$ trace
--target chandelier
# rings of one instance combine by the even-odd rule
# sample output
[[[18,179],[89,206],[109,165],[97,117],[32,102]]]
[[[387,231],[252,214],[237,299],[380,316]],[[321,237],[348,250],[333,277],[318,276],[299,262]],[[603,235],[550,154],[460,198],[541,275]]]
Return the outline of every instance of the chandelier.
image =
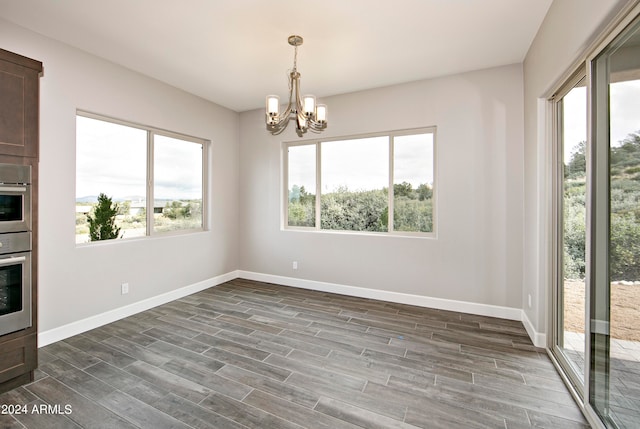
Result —
[[[290,119],[294,119],[296,124],[296,132],[300,137],[309,130],[315,132],[319,132],[325,129],[327,125],[327,106],[323,104],[316,104],[316,100],[315,96],[311,95],[300,96],[300,74],[297,70],[297,49],[303,42],[303,37],[296,35],[291,35],[288,39],[288,43],[294,47],[294,59],[293,68],[289,75],[289,98],[287,106],[282,115],[279,111],[279,97],[276,95],[268,95],[266,98],[266,124],[267,128],[273,135],[277,135],[284,131],[288,124]]]

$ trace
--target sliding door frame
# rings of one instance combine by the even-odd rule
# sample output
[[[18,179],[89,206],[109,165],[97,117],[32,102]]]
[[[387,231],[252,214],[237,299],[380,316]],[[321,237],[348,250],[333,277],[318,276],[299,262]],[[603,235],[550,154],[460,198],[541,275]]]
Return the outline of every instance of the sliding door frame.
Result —
[[[547,351],[569,389],[580,406],[588,421],[595,428],[606,428],[592,405],[592,328],[599,332],[603,330],[601,326],[591,326],[592,298],[592,288],[595,282],[608,281],[608,255],[605,249],[600,248],[603,237],[608,241],[608,210],[603,224],[602,198],[608,198],[609,177],[602,174],[602,165],[608,162],[608,154],[603,153],[603,144],[595,142],[603,137],[597,134],[608,133],[608,111],[604,125],[602,117],[603,112],[594,105],[594,90],[598,91],[594,76],[595,59],[640,15],[640,0],[629,0],[582,55],[577,58],[562,79],[556,82],[556,90],[547,100],[547,108],[550,114],[546,121],[551,130],[549,135],[551,152],[546,160],[552,164],[550,185],[548,189],[551,196],[551,212],[547,220],[552,242],[548,249],[550,292],[549,308],[550,334],[547,338]],[[562,284],[562,266],[558,263],[562,261],[558,251],[562,252],[563,219],[560,211],[563,194],[562,171],[559,158],[559,144],[562,130],[559,126],[558,101],[579,82],[582,71],[586,71],[587,101],[587,135],[586,156],[587,160],[586,213],[586,235],[585,252],[586,260],[585,287],[585,355],[584,384],[576,383],[575,376],[565,371],[566,359],[557,349],[559,330],[564,327],[559,325],[559,301],[558,286]],[[602,188],[606,186],[606,193],[602,194]],[[607,262],[604,270],[602,267],[603,261]]]
[[[552,111],[552,170],[552,202],[551,206],[552,238],[551,253],[552,287],[551,302],[552,308],[551,341],[549,345],[551,353],[563,369],[564,374],[573,388],[575,394],[584,402],[585,394],[585,387],[588,353],[587,340],[589,333],[586,328],[589,315],[585,314],[585,364],[582,369],[582,379],[573,371],[574,365],[558,345],[564,342],[564,251],[564,159],[563,116],[564,108],[563,103],[564,97],[582,81],[586,84],[587,72],[584,62],[559,89],[550,99]],[[588,283],[588,271],[585,276],[585,300],[587,299]],[[587,101],[589,97],[589,88],[587,87]],[[588,242],[588,231],[584,241]],[[589,194],[587,179],[587,197]],[[587,168],[587,178],[589,175],[589,168]],[[585,250],[585,255],[589,254]]]

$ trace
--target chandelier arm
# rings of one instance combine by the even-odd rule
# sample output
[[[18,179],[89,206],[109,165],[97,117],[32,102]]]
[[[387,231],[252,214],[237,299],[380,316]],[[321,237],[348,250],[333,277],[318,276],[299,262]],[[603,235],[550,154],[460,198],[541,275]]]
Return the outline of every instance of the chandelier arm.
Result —
[[[296,114],[295,121],[296,119],[296,128],[300,135],[300,131],[302,133],[306,132],[306,131],[308,127],[308,121],[304,113],[299,110],[298,110]]]
[[[288,119],[293,109],[292,108],[291,102],[290,101],[285,110],[280,117],[278,121],[278,123],[280,123]]]
[[[321,131],[325,129],[326,127],[326,123],[320,123],[316,121],[309,120],[308,122],[308,126],[309,128],[314,130]]]
[[[286,129],[286,122],[281,122],[279,125],[270,127],[269,129],[272,134],[274,135],[278,135],[280,134]],[[284,123],[285,125],[281,125]]]
[[[268,129],[272,132],[276,134],[278,134],[282,132],[287,127],[288,123],[291,118],[289,117],[283,117],[276,123],[275,123],[268,125]]]
[[[290,118],[287,116],[282,116],[278,121],[274,123],[269,125],[269,129],[274,129],[274,130],[278,129],[282,129],[286,128],[287,125]]]
[[[291,105],[293,96],[294,88],[295,74],[296,76],[297,72],[293,71],[289,73],[288,85],[289,93],[289,105]]]
[[[303,108],[302,99],[300,95],[300,85],[299,81],[300,77],[300,74],[296,72],[296,76],[293,76],[294,86],[295,100],[296,112],[301,113],[303,113]]]
[[[293,94],[296,89],[295,85],[297,72],[291,72],[289,75],[289,98],[287,108],[286,107],[284,114],[283,112],[282,118],[288,118],[291,113],[293,110]]]

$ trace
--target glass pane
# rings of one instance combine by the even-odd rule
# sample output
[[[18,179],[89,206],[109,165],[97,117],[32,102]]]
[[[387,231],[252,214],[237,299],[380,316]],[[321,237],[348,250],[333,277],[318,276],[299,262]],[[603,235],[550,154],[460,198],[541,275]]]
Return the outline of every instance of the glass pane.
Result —
[[[331,230],[366,231],[388,231],[389,141],[388,136],[339,141],[323,142],[321,146],[321,181],[322,185],[321,206],[321,228]]]
[[[611,381],[610,404],[613,419],[617,422],[619,427],[636,427],[640,419],[640,349],[640,74],[635,74],[639,79],[611,83],[610,88],[610,249],[610,361]]]
[[[394,187],[393,191],[394,205],[393,230],[398,231],[421,232],[433,232],[433,186],[434,182],[433,153],[433,133],[419,134],[393,137],[394,149]]]
[[[586,232],[586,178],[587,102],[585,80],[583,79],[561,100],[561,125],[562,129],[561,152],[563,166],[562,189],[562,286],[561,335],[558,336],[560,347],[571,366],[572,371],[584,384],[585,368],[585,325],[586,321],[585,286],[586,263],[585,256]]]
[[[22,278],[22,264],[0,267],[0,316],[20,311],[23,309]]]
[[[154,211],[153,215],[154,223],[153,228],[155,232],[161,232],[202,228],[203,181],[202,160],[203,153],[202,144],[160,135],[154,135]]]
[[[592,366],[593,380],[590,402],[608,427],[636,428],[640,419],[640,105],[640,51],[640,21],[636,22],[611,43],[596,60],[594,70],[596,86],[595,108],[598,115],[596,125],[596,144],[603,162],[599,165],[601,197],[596,206],[604,213],[596,227],[596,234],[600,231],[604,245],[596,248],[602,253],[595,263],[609,269],[600,271],[591,294]]]
[[[293,146],[288,147],[288,216],[287,225],[292,226],[315,227],[316,185],[316,144],[311,145]]]
[[[146,196],[146,154],[147,140],[146,131],[126,126],[81,116],[76,116],[76,243],[84,243],[90,241],[90,227],[86,216],[94,216],[99,195],[103,194],[112,200],[111,209],[115,210],[115,225],[119,229],[118,238],[144,236],[146,232],[145,200]]]
[[[23,195],[0,195],[0,222],[13,221],[21,221],[23,218]]]

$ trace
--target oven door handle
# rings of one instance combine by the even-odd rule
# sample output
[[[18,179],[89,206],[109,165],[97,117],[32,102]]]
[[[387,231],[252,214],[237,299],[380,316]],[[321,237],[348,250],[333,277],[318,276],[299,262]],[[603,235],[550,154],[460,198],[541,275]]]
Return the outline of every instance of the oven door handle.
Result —
[[[28,189],[24,186],[0,186],[0,192],[18,192],[25,193]]]
[[[26,256],[22,256],[18,257],[0,258],[0,266],[7,265],[9,265],[19,263],[26,261]]]

